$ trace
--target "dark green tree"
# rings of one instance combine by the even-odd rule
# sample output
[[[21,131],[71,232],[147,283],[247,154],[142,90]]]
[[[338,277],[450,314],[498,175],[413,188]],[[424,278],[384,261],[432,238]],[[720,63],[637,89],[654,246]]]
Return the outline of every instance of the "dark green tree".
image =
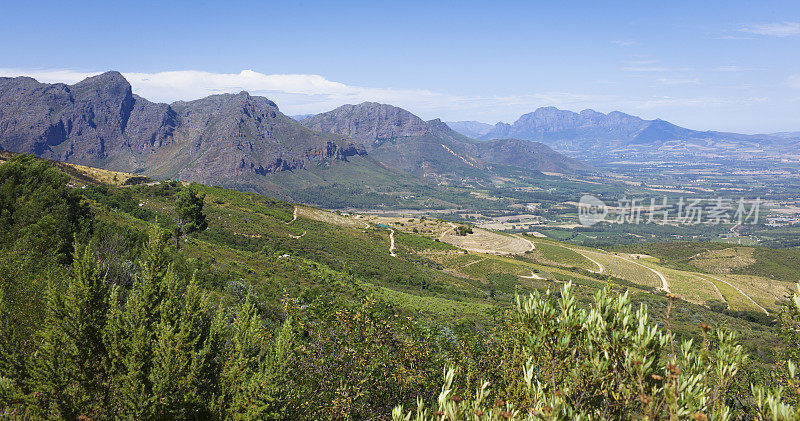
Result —
[[[34,333],[40,330],[46,317],[48,285],[61,283],[68,274],[63,265],[71,261],[74,237],[82,237],[88,232],[92,222],[91,214],[74,189],[68,186],[70,178],[46,162],[29,155],[17,155],[0,165],[0,375],[13,379],[25,379],[30,375],[26,361],[35,351],[36,341]],[[15,382],[13,390],[21,392],[25,390],[25,384]]]
[[[41,345],[33,360],[33,387],[35,399],[44,401],[39,404],[48,408],[63,419],[74,419],[81,415],[93,418],[102,417],[107,406],[107,384],[106,361],[107,353],[103,338],[103,330],[108,309],[108,292],[103,277],[98,273],[96,261],[90,247],[82,247],[76,251],[73,261],[72,273],[64,286],[60,282],[51,284],[48,293],[47,317],[44,330],[40,333]]]
[[[184,188],[178,193],[175,206],[177,217],[177,225],[174,230],[174,234],[176,241],[176,248],[179,247],[179,240],[182,235],[205,230],[208,226],[203,209],[205,195],[198,192],[195,185],[191,185],[187,188]]]

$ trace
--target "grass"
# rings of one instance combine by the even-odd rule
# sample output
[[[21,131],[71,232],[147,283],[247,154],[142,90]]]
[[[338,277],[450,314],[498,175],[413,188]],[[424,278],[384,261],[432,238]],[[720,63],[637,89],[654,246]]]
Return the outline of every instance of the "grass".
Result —
[[[634,263],[625,260],[617,256],[601,252],[587,252],[591,258],[603,265],[605,270],[603,273],[638,284],[651,287],[661,287],[661,280],[656,274],[649,270]]]
[[[760,305],[769,310],[776,310],[779,303],[783,301],[794,291],[794,284],[775,280],[763,277],[750,275],[737,275],[728,274],[724,275],[714,275],[717,277],[726,280],[740,289]]]
[[[651,271],[601,250],[533,238],[537,252],[499,256],[465,251],[451,244],[433,241],[449,225],[433,219],[409,221],[395,218],[404,225],[386,224],[394,228],[398,257],[389,256],[389,230],[364,226],[363,220],[301,205],[299,219],[289,224],[295,204],[262,196],[208,186],[197,186],[206,196],[205,207],[210,229],[200,234],[187,236],[176,255],[182,266],[197,275],[202,285],[220,296],[229,295],[232,284],[251,288],[269,306],[279,306],[284,296],[302,300],[317,293],[348,297],[371,293],[411,314],[451,324],[463,319],[488,320],[487,311],[510,305],[516,292],[559,288],[561,282],[573,282],[583,306],[589,296],[605,286],[615,293],[630,291],[637,303],[647,303],[655,320],[663,321],[666,298],[646,291],[646,287],[660,286],[660,280]],[[174,224],[174,195],[179,187],[168,184],[80,189],[103,221],[143,232],[151,222],[167,228]],[[712,284],[703,282],[687,259],[702,253],[725,249],[729,245],[700,243],[692,246],[665,245],[648,249],[640,247],[630,251],[652,255],[661,261],[633,260],[663,272],[676,292],[697,303],[720,298]],[[757,273],[716,275],[739,287],[761,305],[772,310],[794,284],[756,274],[774,269],[776,273],[793,274],[794,251],[777,253],[757,246],[753,252],[756,264],[732,269],[732,273],[757,268]],[[698,334],[697,322],[719,323],[739,332],[748,348],[755,353],[774,347],[774,336],[767,324],[716,312],[703,306],[681,301],[673,314],[676,333],[686,337]],[[733,310],[752,310],[743,296],[723,283],[714,283]],[[484,248],[496,247],[501,243],[520,239],[491,232]],[[609,273],[602,275],[588,273],[597,267],[571,248],[585,253],[605,266]],[[525,279],[533,271],[547,280]],[[609,279],[608,274],[622,279]]]
[[[486,316],[490,310],[498,306],[495,304],[490,304],[472,301],[459,301],[441,297],[413,294],[395,290],[389,288],[378,286],[373,289],[374,293],[379,297],[407,310],[437,319],[449,319],[478,318]]]
[[[613,247],[612,250],[623,252],[648,254],[660,258],[663,264],[677,269],[713,273],[726,273],[759,276],[787,282],[800,282],[800,249],[795,248],[779,249],[764,247],[749,247],[731,246],[725,243],[707,242],[669,242],[667,243],[655,243]]]
[[[737,311],[759,311],[761,310],[741,293],[731,286],[724,282],[712,278],[708,278],[718,289],[731,309]]]
[[[546,262],[552,262],[555,264],[567,267],[575,267],[591,271],[599,270],[595,264],[579,253],[570,249],[549,242],[541,241],[534,241],[537,250]]]

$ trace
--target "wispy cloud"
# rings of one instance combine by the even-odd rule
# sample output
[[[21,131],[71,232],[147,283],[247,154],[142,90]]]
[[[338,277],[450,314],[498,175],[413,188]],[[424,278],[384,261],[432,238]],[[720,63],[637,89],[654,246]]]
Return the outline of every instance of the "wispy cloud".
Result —
[[[636,46],[641,45],[641,43],[637,41],[629,40],[614,40],[609,42],[613,43],[612,44],[625,47],[632,46]]]
[[[725,40],[747,40],[754,39],[753,37],[747,36],[746,36],[725,35],[725,36],[716,37],[716,39]]]
[[[247,91],[252,94],[264,96],[276,102],[283,111],[290,114],[316,113],[330,110],[343,104],[370,101],[388,103],[408,109],[425,118],[441,117],[445,118],[460,115],[481,115],[485,119],[516,116],[540,106],[551,105],[573,109],[595,104],[607,103],[614,98],[610,96],[563,92],[543,92],[506,96],[455,95],[422,89],[402,89],[355,86],[329,80],[319,75],[289,74],[265,74],[246,69],[238,73],[217,73],[190,70],[151,73],[121,72],[131,84],[133,92],[152,101],[171,102],[178,100],[192,100],[215,94]],[[0,76],[31,76],[42,82],[71,84],[100,73],[65,70],[44,70],[0,69]]]
[[[783,37],[800,34],[800,23],[796,22],[785,22],[781,23],[773,23],[754,25],[740,28],[741,32],[770,36]]]
[[[700,84],[700,78],[657,78],[657,82],[664,85],[695,85]]]
[[[765,70],[765,68],[747,67],[738,66],[734,65],[727,66],[719,66],[713,69],[714,71],[721,72],[743,72],[752,71]]]
[[[762,103],[769,100],[764,97],[730,98],[710,97],[690,97],[688,98],[664,96],[642,101],[636,104],[635,108],[644,110],[648,109],[669,108],[702,107],[717,106],[736,105]]]
[[[628,72],[651,72],[649,73],[658,72],[684,72],[694,70],[690,68],[674,68],[659,66],[643,65],[645,66],[630,66],[622,67],[621,71],[622,70]]]

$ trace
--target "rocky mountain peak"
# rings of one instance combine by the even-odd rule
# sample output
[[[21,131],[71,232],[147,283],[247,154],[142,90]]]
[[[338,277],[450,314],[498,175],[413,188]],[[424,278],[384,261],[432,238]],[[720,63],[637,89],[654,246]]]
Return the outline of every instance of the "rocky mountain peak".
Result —
[[[344,105],[328,112],[315,115],[301,121],[300,124],[315,131],[335,133],[346,136],[362,144],[369,149],[380,145],[385,140],[396,138],[422,136],[430,134],[430,129],[427,123],[418,117],[404,109],[390,105],[371,102],[365,102],[355,105]]]

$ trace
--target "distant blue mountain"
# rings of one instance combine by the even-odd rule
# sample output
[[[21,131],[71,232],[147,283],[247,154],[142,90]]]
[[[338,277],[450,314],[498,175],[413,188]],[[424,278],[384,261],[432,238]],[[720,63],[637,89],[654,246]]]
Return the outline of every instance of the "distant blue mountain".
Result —
[[[486,140],[514,138],[537,141],[552,144],[566,141],[587,144],[603,143],[610,141],[620,141],[626,144],[659,144],[670,141],[727,141],[761,143],[766,142],[779,142],[790,137],[781,137],[774,135],[749,135],[711,131],[697,131],[681,127],[660,119],[647,120],[617,111],[606,114],[589,109],[577,113],[552,107],[544,107],[523,115],[512,124],[497,123],[489,132],[477,138]]]
[[[494,125],[476,121],[456,121],[454,122],[444,122],[453,130],[471,138],[477,139],[485,135],[493,129]]]

